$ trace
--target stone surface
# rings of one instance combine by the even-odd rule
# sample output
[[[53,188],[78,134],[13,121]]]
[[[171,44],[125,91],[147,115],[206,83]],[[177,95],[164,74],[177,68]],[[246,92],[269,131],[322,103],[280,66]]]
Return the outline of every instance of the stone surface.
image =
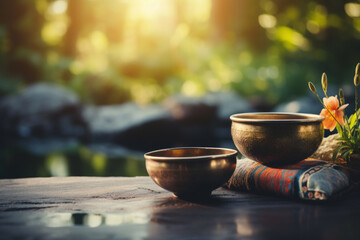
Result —
[[[169,98],[164,101],[164,105],[171,113],[173,118],[179,121],[189,124],[207,124],[214,121],[217,117],[217,112],[218,108],[215,103],[206,101],[206,98],[194,97],[189,97],[181,95],[177,95]]]
[[[85,108],[83,112],[84,119],[85,119],[89,126],[89,135],[92,142],[114,142],[123,146],[136,149],[139,148],[148,148],[154,146],[163,144],[171,139],[171,136],[176,134],[178,130],[175,126],[175,124],[170,115],[169,111],[161,106],[157,105],[142,107],[134,103],[131,102],[120,105],[104,106],[90,106]]]
[[[137,177],[133,178],[115,177],[100,178],[96,177],[70,177],[66,178],[37,178],[6,180],[0,180],[0,239],[171,239],[307,239],[360,239],[360,219],[359,192],[355,192],[343,200],[324,204],[310,204],[306,202],[293,201],[281,198],[231,191],[220,188],[213,192],[212,198],[201,201],[187,201],[176,198],[170,193],[160,188],[148,177]]]
[[[84,111],[84,116],[88,123],[89,121],[90,130],[93,135],[105,135],[110,133],[119,132],[123,132],[135,126],[140,126],[146,122],[160,119],[164,118],[165,119],[169,117],[169,113],[164,109],[157,106],[142,107],[132,102],[118,105],[100,106],[97,107],[93,106],[87,107]]]
[[[333,134],[329,136],[325,138],[324,138],[321,144],[314,154],[311,156],[309,157],[313,158],[331,162],[333,158],[333,153],[338,146],[339,146],[340,142],[335,139],[338,139],[340,137],[339,134]]]
[[[229,117],[233,114],[237,113],[252,112],[256,111],[250,104],[247,100],[241,97],[233,91],[229,91],[227,92],[215,92],[209,93],[202,97],[188,97],[180,95],[174,96],[170,98],[165,101],[165,106],[171,111],[174,118],[179,120],[203,124],[210,121],[219,120],[228,123],[230,122]]]
[[[234,114],[239,113],[254,112],[256,111],[246,99],[241,97],[237,94],[234,92],[231,91],[227,92],[217,92],[207,94],[204,98],[206,102],[212,103],[213,104],[217,106],[218,110],[218,117],[221,121],[226,122],[230,122],[229,117]]]
[[[87,126],[83,121],[80,115],[81,106],[75,94],[59,86],[45,83],[40,83],[31,86],[26,89],[20,94],[6,97],[0,101],[0,130],[2,134],[14,137],[55,136],[74,136],[79,137],[83,135]]]
[[[0,100],[0,133],[6,140],[11,138],[15,141],[22,140],[25,146],[35,146],[36,151],[47,152],[55,150],[61,150],[62,146],[71,141],[87,144],[111,143],[119,145],[125,148],[137,151],[147,151],[156,148],[183,146],[222,146],[232,142],[230,134],[230,114],[255,111],[248,102],[233,92],[210,93],[201,98],[192,98],[181,96],[174,96],[166,100],[163,105],[158,104],[143,107],[131,102],[118,105],[100,106],[92,106],[81,104],[74,93],[54,84],[40,83],[26,88],[23,92]],[[53,149],[57,145],[61,148]]]
[[[231,138],[230,129],[231,125],[230,116],[235,113],[254,112],[255,110],[248,101],[242,98],[232,91],[224,92],[209,93],[202,97],[188,97],[179,95],[171,97],[164,102],[165,107],[168,108],[178,125],[179,132],[176,137],[175,143],[179,142],[181,146],[217,146],[234,148]]]

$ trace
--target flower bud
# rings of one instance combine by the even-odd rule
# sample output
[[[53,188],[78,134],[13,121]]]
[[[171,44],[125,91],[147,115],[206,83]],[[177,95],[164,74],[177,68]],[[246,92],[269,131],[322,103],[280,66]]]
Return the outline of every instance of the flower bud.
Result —
[[[322,76],[321,81],[323,90],[326,96],[327,88],[327,76],[325,72],[322,74]]]
[[[310,90],[315,94],[317,94],[317,91],[313,83],[311,82],[309,82],[308,85]]]
[[[355,76],[358,75],[360,75],[360,64],[359,62],[356,66],[355,72]]]
[[[343,91],[340,87],[339,92],[340,106],[341,106],[345,104],[345,100],[343,92]]]
[[[354,84],[357,88],[358,87],[360,83],[360,79],[359,75],[355,75],[354,80]]]

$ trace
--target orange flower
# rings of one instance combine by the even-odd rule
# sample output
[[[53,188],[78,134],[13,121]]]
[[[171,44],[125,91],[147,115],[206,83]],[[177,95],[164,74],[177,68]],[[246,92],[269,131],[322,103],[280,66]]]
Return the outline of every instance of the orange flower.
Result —
[[[332,96],[328,98],[323,98],[323,102],[327,109],[323,108],[320,114],[320,115],[324,117],[323,124],[325,129],[329,129],[330,131],[334,130],[337,124],[337,121],[342,127],[345,123],[344,122],[344,114],[343,110],[350,104],[341,105],[343,106],[339,107],[339,102],[336,95],[335,97]],[[333,116],[328,112],[331,111],[331,112]],[[332,117],[335,116],[336,120]]]

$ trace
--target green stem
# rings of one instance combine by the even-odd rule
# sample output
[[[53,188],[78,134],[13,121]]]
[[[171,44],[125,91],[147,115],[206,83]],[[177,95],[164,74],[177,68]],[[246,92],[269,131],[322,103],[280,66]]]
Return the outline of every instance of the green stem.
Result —
[[[349,118],[345,117],[346,124],[349,131],[350,136],[351,134],[351,130],[350,125],[348,121],[348,119]],[[344,128],[345,128],[345,127],[344,126]]]
[[[355,86],[355,108],[356,120],[358,123],[358,115],[357,111],[358,105],[357,107],[358,103],[358,89],[357,88],[359,87]]]
[[[358,86],[355,85],[355,115],[356,119],[355,126],[355,135],[357,140],[359,138],[356,135],[360,133],[356,131],[359,126],[359,122],[358,109]],[[357,147],[358,142],[356,140],[355,143],[355,149],[358,149],[358,145]]]

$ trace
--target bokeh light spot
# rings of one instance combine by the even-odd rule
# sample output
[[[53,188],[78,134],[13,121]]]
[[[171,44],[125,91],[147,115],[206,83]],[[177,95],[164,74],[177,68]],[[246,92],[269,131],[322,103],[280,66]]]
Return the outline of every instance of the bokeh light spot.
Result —
[[[360,4],[356,3],[346,3],[344,6],[345,11],[348,16],[351,17],[355,18],[356,17],[360,17]]]
[[[50,11],[55,14],[61,14],[65,13],[65,12],[67,9],[67,1],[63,0],[56,0],[58,1],[54,1],[50,6]]]
[[[262,14],[258,16],[258,20],[261,27],[266,28],[274,28],[276,26],[277,20],[275,16],[268,14]]]
[[[62,21],[50,21],[46,23],[42,29],[41,34],[43,41],[50,45],[55,45],[59,44],[65,32],[67,27],[66,22]]]
[[[311,21],[308,21],[306,26],[309,32],[314,33],[312,34],[316,34],[320,32],[320,28],[319,24],[315,21],[309,20]]]

